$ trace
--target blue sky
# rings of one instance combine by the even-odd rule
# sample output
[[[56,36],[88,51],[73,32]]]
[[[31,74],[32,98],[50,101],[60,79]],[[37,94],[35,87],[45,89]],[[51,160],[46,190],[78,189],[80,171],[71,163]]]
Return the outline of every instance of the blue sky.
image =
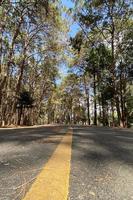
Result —
[[[70,0],[62,0],[63,4],[68,7],[71,8],[73,8],[74,5],[72,1]]]
[[[76,33],[77,33],[79,28],[77,24],[75,23],[74,22],[71,26],[69,35],[72,37],[74,37]],[[74,3],[70,0],[62,0],[63,5],[64,5],[68,8],[73,8],[74,7]]]
[[[79,29],[78,25],[75,23],[73,23],[70,28],[70,32],[68,33],[70,37],[74,37],[78,31]],[[64,64],[63,63],[60,67],[59,71],[61,75],[62,77],[63,75],[63,77],[67,75],[68,69],[68,67]],[[67,7],[68,8],[73,8],[74,7],[74,3],[70,0],[62,0],[63,5]],[[60,80],[56,81],[59,83],[62,81]]]

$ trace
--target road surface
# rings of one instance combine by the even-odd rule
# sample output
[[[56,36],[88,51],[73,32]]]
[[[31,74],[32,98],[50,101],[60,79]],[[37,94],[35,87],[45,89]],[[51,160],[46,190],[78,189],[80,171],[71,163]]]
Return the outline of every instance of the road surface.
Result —
[[[58,195],[50,198],[46,197],[46,200],[66,200],[66,196],[71,200],[133,200],[133,131],[129,129],[121,130],[123,129],[115,129],[99,127],[89,127],[75,126],[71,127],[63,126],[54,126],[52,127],[40,127],[36,128],[14,129],[0,130],[0,200],[23,200],[27,199],[32,200],[45,200],[43,195],[47,192],[50,193],[49,186],[52,191],[54,186],[57,191]],[[46,172],[49,167],[51,169],[50,173]],[[35,193],[39,196],[35,198]],[[71,136],[67,134],[71,132]]]

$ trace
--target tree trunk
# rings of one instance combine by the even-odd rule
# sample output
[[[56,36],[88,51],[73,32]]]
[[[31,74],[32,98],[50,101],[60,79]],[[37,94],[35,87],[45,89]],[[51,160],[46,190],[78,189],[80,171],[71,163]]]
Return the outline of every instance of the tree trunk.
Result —
[[[105,103],[103,95],[102,96],[102,122],[104,127],[106,124],[105,115],[106,117],[105,110]]]
[[[93,76],[94,80],[94,125],[97,125],[97,107],[96,94],[96,76],[95,71]]]
[[[111,102],[111,106],[112,118],[112,126],[114,127],[115,126],[115,122],[114,111],[114,99],[112,99]]]
[[[87,87],[85,75],[84,76],[84,87],[86,98],[87,112],[87,117],[88,125],[90,125],[90,105],[89,98],[90,100],[89,93],[89,88],[87,91]]]
[[[22,104],[19,110],[18,108],[18,121],[17,125],[20,125],[21,123],[21,119],[23,111],[23,107]]]
[[[118,120],[118,124],[120,127],[122,123],[121,118],[120,105],[119,96],[116,96],[115,101],[116,99],[116,103],[117,115]]]
[[[126,125],[127,127],[126,112],[127,114],[125,102],[126,86],[126,81],[124,76],[122,63],[120,63],[120,71],[121,69],[120,76],[120,96],[121,110],[121,115],[122,125],[125,129]]]
[[[24,57],[20,65],[20,72],[18,80],[16,87],[15,95],[13,99],[12,112],[11,111],[12,115],[12,118],[11,116],[12,120],[12,123],[14,123],[15,119],[16,107],[17,103],[17,99],[16,98],[20,91],[21,87],[21,85],[23,77],[25,65],[26,53],[26,49],[24,49]]]

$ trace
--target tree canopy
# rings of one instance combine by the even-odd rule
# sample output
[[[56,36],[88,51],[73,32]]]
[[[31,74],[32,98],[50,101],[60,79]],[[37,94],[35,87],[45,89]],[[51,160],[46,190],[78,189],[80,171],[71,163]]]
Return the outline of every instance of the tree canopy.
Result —
[[[74,8],[68,9],[63,5],[63,1],[45,0],[22,0],[14,1],[6,0],[0,2],[0,38],[0,126],[17,125],[29,125],[49,123],[80,124],[111,126],[119,126],[126,127],[133,123],[133,50],[133,33],[132,4],[130,0],[89,0],[73,0]],[[72,23],[77,23],[79,30],[74,37],[70,33]],[[68,66],[69,69],[66,76],[61,77],[60,70],[62,66]]]

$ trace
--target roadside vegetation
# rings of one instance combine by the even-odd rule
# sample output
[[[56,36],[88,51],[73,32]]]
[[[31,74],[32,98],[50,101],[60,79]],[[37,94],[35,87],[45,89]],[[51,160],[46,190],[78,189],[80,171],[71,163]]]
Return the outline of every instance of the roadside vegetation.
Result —
[[[65,8],[61,1],[47,0],[44,1],[40,0],[21,0],[15,1],[5,0],[0,2],[0,38],[0,126],[21,125],[49,124],[53,123],[68,124],[76,124],[109,126],[130,127],[133,122],[133,34],[132,3],[130,0],[89,0],[73,0],[74,6],[72,9]],[[72,22],[78,24],[79,30],[74,37],[70,37],[69,33],[71,24],[68,19],[64,17],[64,13]],[[68,72],[66,76],[61,77],[60,72],[61,65],[69,67]]]

